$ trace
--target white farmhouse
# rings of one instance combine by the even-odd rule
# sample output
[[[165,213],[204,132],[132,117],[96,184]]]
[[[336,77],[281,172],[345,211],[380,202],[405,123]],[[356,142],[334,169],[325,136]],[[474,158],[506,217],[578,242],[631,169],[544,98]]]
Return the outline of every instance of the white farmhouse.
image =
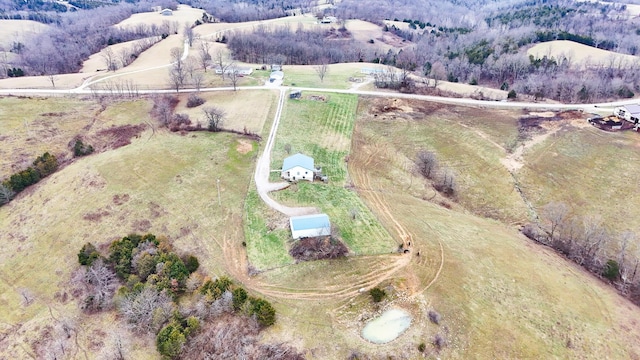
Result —
[[[298,153],[284,159],[283,165],[281,171],[281,178],[291,181],[297,181],[302,180],[313,181],[315,173],[314,158]]]
[[[173,15],[173,11],[171,9],[165,8],[160,11],[160,14],[164,16],[171,16]]]
[[[327,214],[313,214],[315,215],[310,215],[291,217],[290,220],[290,226],[293,239],[297,239],[309,237],[330,236],[331,232],[331,225]]]
[[[640,105],[626,105],[624,106],[614,108],[614,115],[620,118],[636,124],[640,121]]]

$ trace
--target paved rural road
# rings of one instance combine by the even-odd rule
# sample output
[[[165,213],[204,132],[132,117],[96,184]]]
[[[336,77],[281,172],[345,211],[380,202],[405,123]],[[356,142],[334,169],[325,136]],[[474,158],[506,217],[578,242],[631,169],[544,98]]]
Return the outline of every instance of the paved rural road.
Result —
[[[294,87],[298,90],[305,91],[340,93],[380,97],[389,97],[429,101],[457,105],[463,105],[496,108],[518,108],[556,110],[577,109],[589,112],[596,111],[600,107],[610,107],[637,103],[638,99],[596,104],[561,104],[549,103],[492,101],[469,99],[398,93],[389,91],[363,91],[356,88],[346,90],[342,89],[322,88],[308,88]],[[268,193],[285,188],[290,184],[284,182],[274,183],[269,182],[271,155],[288,87],[279,87],[280,92],[277,109],[271,130],[263,152],[257,163],[254,178],[259,196],[270,207],[288,216],[295,216],[320,212],[315,208],[304,207],[296,208],[288,207],[281,204],[269,197]],[[108,90],[92,90],[87,88],[91,85],[114,78],[144,71],[170,67],[173,63],[134,71],[113,74],[96,80],[87,79],[80,87],[72,89],[0,89],[0,94],[11,95],[38,94],[47,95],[86,94],[127,95],[127,93]],[[176,90],[162,89],[154,90],[135,90],[136,94],[153,94],[174,93]],[[237,87],[238,90],[271,90],[275,87],[263,86]],[[198,90],[202,92],[223,91],[233,91],[234,87],[222,87],[220,88],[205,88]],[[182,60],[187,58],[189,51],[189,46],[185,40]],[[199,91],[195,89],[181,89],[178,93],[187,93]],[[220,32],[216,32],[205,36],[213,36]]]

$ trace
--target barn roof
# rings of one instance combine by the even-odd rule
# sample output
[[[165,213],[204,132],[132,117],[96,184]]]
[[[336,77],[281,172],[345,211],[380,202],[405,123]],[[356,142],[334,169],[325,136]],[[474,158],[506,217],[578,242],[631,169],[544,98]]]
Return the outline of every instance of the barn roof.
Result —
[[[313,171],[314,169],[314,159],[308,156],[298,153],[284,159],[282,171],[286,171],[291,169],[297,166]]]
[[[624,107],[629,113],[634,114],[640,114],[640,105],[633,104],[631,105],[625,105]]]
[[[279,80],[284,78],[284,72],[282,71],[272,71],[270,75],[270,79],[274,79]]]
[[[314,215],[309,215],[293,217],[290,218],[290,224],[292,231],[308,230],[315,229],[330,229],[330,223],[329,218],[327,214],[312,214]]]

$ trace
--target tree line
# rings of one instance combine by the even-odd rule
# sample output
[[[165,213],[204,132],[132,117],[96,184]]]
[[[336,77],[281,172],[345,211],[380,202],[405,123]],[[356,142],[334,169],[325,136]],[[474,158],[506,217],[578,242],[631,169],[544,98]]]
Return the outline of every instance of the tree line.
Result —
[[[74,276],[74,282],[82,294],[82,308],[88,312],[104,311],[115,307],[132,329],[139,334],[155,334],[157,351],[166,359],[180,359],[213,358],[224,353],[229,358],[266,358],[270,354],[281,354],[275,359],[303,359],[294,349],[284,344],[276,345],[265,345],[257,343],[257,335],[260,330],[275,324],[277,312],[267,300],[249,295],[246,290],[224,276],[212,279],[198,271],[200,261],[193,255],[178,255],[168,239],[150,234],[142,235],[132,234],[110,243],[108,256],[103,256],[93,244],[87,243],[79,250],[78,258],[81,268]],[[121,346],[110,351],[122,354],[128,351]]]
[[[636,233],[629,230],[617,233],[613,231],[604,223],[600,217],[591,215],[581,216],[574,213],[570,205],[562,202],[551,202],[544,206],[541,213],[541,220],[539,224],[527,224],[522,230],[523,234],[536,241],[551,247],[595,275],[608,281],[624,295],[630,298],[635,304],[640,305],[640,249],[637,244],[639,239]]]
[[[367,61],[371,61],[376,55],[365,50],[346,34],[344,39],[335,40],[328,38],[326,30],[305,30],[299,29],[295,30],[285,27],[277,27],[259,26],[252,33],[236,31],[230,34],[227,44],[232,53],[234,59],[245,62],[264,64],[311,65],[325,63],[333,63]],[[338,31],[346,32],[344,28]]]
[[[56,157],[47,152],[42,155],[37,157],[32,164],[28,168],[13,174],[7,179],[0,183],[0,206],[5,204],[12,200],[16,195],[28,187],[36,183],[56,171],[58,167],[58,162]]]

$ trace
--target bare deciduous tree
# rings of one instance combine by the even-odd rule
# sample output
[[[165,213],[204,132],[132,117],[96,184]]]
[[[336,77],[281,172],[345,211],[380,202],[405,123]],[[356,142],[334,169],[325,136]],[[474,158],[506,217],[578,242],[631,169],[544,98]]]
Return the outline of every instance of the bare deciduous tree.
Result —
[[[242,77],[236,64],[232,63],[228,68],[227,75],[233,87],[233,90],[236,91],[237,89],[237,84],[240,78]]]
[[[433,178],[436,172],[438,167],[438,163],[437,158],[434,152],[429,151],[425,150],[419,150],[416,156],[416,166],[418,173],[425,177],[429,179]]]
[[[198,53],[198,57],[200,64],[205,72],[207,71],[207,68],[212,58],[210,52],[210,46],[209,42],[203,39],[201,39],[200,43],[200,47]]]
[[[320,63],[314,66],[315,71],[318,75],[321,81],[322,82],[329,69],[329,67],[326,59],[322,59]]]
[[[5,204],[12,200],[15,195],[15,193],[10,187],[3,185],[5,184],[0,184],[0,206]]]
[[[187,73],[185,63],[182,59],[182,50],[179,48],[172,48],[171,51],[172,64],[171,68],[169,72],[169,82],[172,87],[178,92],[180,88],[184,85],[186,79]]]
[[[569,208],[566,203],[560,202],[551,202],[543,207],[543,216],[550,224],[548,235],[551,242],[555,242],[559,230],[561,230],[565,223],[569,215]]]
[[[434,185],[437,190],[446,195],[451,197],[455,197],[458,191],[458,186],[454,172],[448,168],[444,168],[441,172],[437,179],[436,183]]]
[[[193,29],[189,23],[186,23],[184,27],[184,38],[187,43],[188,43],[189,47],[192,47],[193,45],[194,37],[195,35]]]
[[[157,332],[160,328],[169,318],[174,310],[174,306],[171,297],[164,292],[158,292],[154,287],[148,286],[141,291],[131,293],[125,296],[120,300],[118,309],[134,330],[141,332]]]
[[[226,68],[227,70],[228,65],[225,53],[221,50],[218,50],[215,55],[215,62],[219,69],[220,69],[222,78],[224,80]]]
[[[118,69],[118,65],[116,60],[116,56],[112,48],[107,47],[102,53],[101,55],[105,63],[106,68],[107,66],[107,71],[114,71]]]
[[[201,73],[194,73],[194,74],[191,79],[196,90],[199,92],[202,86],[204,79],[204,75]]]
[[[111,308],[113,295],[118,285],[116,274],[108,267],[104,263],[101,259],[97,259],[91,266],[82,268],[80,274],[80,279],[85,287],[86,293],[82,306],[84,310],[93,311]]]
[[[216,107],[207,107],[203,109],[203,110],[209,131],[217,132],[221,130],[225,114],[224,110]]]

